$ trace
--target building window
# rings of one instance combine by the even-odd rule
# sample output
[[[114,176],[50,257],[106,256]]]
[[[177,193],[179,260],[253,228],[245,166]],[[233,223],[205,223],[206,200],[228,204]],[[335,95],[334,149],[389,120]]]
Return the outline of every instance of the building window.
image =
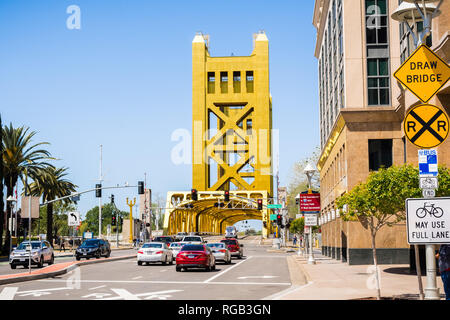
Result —
[[[246,122],[246,127],[247,135],[252,135],[252,119],[247,119]]]
[[[369,153],[369,171],[377,171],[382,167],[387,168],[392,166],[392,139],[376,139],[368,141]]]
[[[246,85],[247,93],[253,93],[254,91],[254,76],[253,71],[246,71]]]
[[[234,93],[240,93],[241,91],[241,73],[238,71],[234,71],[233,74],[233,87]]]
[[[387,0],[366,0],[366,38],[367,60],[367,69],[368,105],[390,105],[389,58],[388,33]]]
[[[213,94],[215,93],[215,73],[213,72],[208,72],[208,85],[207,87],[208,93]]]
[[[222,72],[221,71],[220,76],[221,93],[228,93],[228,73],[226,72]]]

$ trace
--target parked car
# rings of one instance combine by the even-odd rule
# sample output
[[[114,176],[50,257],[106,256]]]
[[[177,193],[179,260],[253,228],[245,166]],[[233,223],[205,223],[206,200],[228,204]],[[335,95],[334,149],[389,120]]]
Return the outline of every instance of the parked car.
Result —
[[[182,247],[180,252],[176,258],[176,271],[185,270],[189,268],[203,268],[207,271],[215,270],[215,258],[213,253],[211,249],[205,245],[201,244],[187,244]]]
[[[100,239],[86,239],[76,250],[75,256],[77,261],[83,258],[89,259],[94,257],[98,259],[103,256],[107,258],[111,255],[110,243],[106,240]]]
[[[227,248],[226,244],[221,242],[218,242],[214,243],[209,243],[205,245],[211,249],[214,255],[216,261],[222,261],[227,264],[231,264],[231,254],[229,250]]]
[[[168,263],[173,264],[173,260],[172,252],[168,246],[165,242],[151,242],[147,243],[144,243],[142,247],[138,250],[137,257],[137,264],[141,266],[144,262],[147,264],[154,262],[160,262],[164,265]]]
[[[181,250],[181,248],[187,243],[181,242],[171,242],[169,248],[172,252],[173,258],[175,259],[178,254]]]
[[[206,243],[201,236],[185,236],[184,238],[183,236],[182,242],[184,242],[192,244],[201,244]]]
[[[176,236],[175,235],[175,239],[176,241],[180,241],[184,238],[183,237],[188,235],[188,233],[186,232],[178,232]]]
[[[244,245],[239,243],[238,240],[234,239],[223,239],[219,242],[225,243],[232,256],[237,256],[238,259],[241,259],[243,256],[243,249]]]
[[[163,242],[169,244],[172,242],[174,242],[174,239],[170,236],[159,236],[155,237],[152,241],[153,242]]]
[[[40,268],[43,267],[44,263],[48,263],[50,265],[54,263],[54,254],[53,249],[49,242],[43,240],[41,241],[31,241],[31,265],[36,265]],[[23,265],[24,267],[28,267],[30,259],[30,241],[24,241],[18,246],[10,253],[9,261],[11,269],[16,269],[16,265]]]

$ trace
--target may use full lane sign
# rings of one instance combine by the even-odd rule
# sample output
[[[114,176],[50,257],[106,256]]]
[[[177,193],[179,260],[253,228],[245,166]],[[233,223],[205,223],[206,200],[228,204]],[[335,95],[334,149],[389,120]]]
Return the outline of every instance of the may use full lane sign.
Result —
[[[422,198],[406,199],[406,206],[407,234],[409,244],[437,244],[450,243],[450,197],[441,197],[439,198]]]

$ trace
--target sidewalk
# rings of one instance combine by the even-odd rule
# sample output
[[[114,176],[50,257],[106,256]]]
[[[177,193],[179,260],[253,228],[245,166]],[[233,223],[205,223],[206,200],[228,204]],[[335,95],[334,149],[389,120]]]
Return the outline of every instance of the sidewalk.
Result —
[[[291,260],[291,265],[296,270],[289,270],[293,273],[301,273],[305,276],[306,280],[304,284],[295,284],[293,281],[293,288],[288,289],[285,294],[279,295],[277,299],[288,300],[341,300],[364,299],[376,299],[376,280],[373,265],[350,265],[322,255],[318,249],[314,249],[314,254],[316,265],[308,264],[308,255],[301,255],[293,254],[288,257],[288,261]],[[400,299],[415,300],[419,298],[418,280],[416,274],[409,274],[409,265],[403,264],[401,265],[380,265],[381,293],[382,299]],[[445,298],[442,282],[439,276],[437,276],[437,286],[441,295],[441,300]],[[423,287],[426,288],[426,276],[422,276]]]

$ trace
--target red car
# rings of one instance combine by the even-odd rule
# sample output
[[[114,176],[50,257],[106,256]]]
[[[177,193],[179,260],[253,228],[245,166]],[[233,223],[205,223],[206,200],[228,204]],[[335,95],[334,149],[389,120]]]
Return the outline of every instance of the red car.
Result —
[[[182,248],[176,257],[176,271],[181,271],[182,269],[195,268],[203,268],[207,271],[215,270],[215,259],[213,253],[210,248],[202,244],[194,245],[196,244],[185,244]]]
[[[221,242],[225,243],[232,256],[237,256],[239,260],[240,259],[243,257],[243,244],[239,244],[239,243],[236,239],[232,239],[226,238],[228,239],[222,239]]]

